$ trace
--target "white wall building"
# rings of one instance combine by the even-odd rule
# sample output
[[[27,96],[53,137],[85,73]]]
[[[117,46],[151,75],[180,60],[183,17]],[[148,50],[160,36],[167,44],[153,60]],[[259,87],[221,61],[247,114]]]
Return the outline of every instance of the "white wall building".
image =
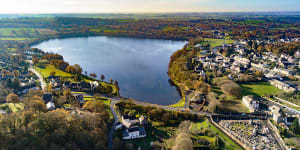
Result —
[[[249,96],[244,96],[242,99],[243,104],[247,106],[248,107],[250,112],[254,112],[258,110],[259,108],[259,100],[255,100],[253,96],[251,95]]]

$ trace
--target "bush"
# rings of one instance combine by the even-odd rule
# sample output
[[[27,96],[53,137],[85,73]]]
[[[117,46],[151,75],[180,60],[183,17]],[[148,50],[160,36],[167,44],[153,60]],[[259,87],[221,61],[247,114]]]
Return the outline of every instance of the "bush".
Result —
[[[221,88],[224,93],[228,96],[241,97],[242,95],[242,88],[237,84],[231,81],[232,82],[229,82],[225,84],[222,85]]]

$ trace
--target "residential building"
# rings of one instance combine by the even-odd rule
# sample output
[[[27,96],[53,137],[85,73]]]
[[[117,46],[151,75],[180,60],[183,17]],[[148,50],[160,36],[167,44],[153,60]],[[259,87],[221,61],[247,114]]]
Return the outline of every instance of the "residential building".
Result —
[[[123,139],[133,139],[146,137],[146,135],[145,128],[143,127],[138,127],[137,126],[130,128],[126,129],[123,133]]]
[[[254,112],[259,110],[259,103],[260,103],[258,99],[255,97],[251,95],[247,96],[245,96],[242,98],[243,104],[247,106],[248,107],[250,112]]]
[[[125,127],[129,128],[138,123],[138,119],[137,121],[136,117],[127,115],[123,115],[122,118],[122,123]]]

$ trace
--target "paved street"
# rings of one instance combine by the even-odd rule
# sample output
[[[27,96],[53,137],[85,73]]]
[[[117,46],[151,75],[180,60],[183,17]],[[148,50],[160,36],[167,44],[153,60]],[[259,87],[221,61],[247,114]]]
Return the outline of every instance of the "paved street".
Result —
[[[35,74],[39,79],[41,86],[42,89],[44,90],[46,87],[46,83],[43,78],[40,74],[41,73],[39,73],[34,69],[32,65],[32,61],[30,61],[30,65],[29,70]]]

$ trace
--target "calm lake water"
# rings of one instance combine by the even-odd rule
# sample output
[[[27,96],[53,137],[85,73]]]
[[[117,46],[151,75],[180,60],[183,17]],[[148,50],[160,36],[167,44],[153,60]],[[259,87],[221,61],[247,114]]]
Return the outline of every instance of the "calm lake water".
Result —
[[[111,78],[119,82],[121,96],[126,97],[130,97],[139,100],[158,104],[167,105],[176,103],[181,98],[175,87],[169,84],[169,78],[167,74],[169,59],[173,52],[182,48],[186,42],[165,40],[128,38],[112,37],[100,36],[98,37],[70,38],[66,39],[57,39],[46,41],[32,47],[41,49],[47,52],[54,52],[63,55],[65,60],[72,64],[80,64],[84,71],[88,71],[88,74],[92,73],[96,73],[98,77],[102,74],[105,75],[107,82]]]

